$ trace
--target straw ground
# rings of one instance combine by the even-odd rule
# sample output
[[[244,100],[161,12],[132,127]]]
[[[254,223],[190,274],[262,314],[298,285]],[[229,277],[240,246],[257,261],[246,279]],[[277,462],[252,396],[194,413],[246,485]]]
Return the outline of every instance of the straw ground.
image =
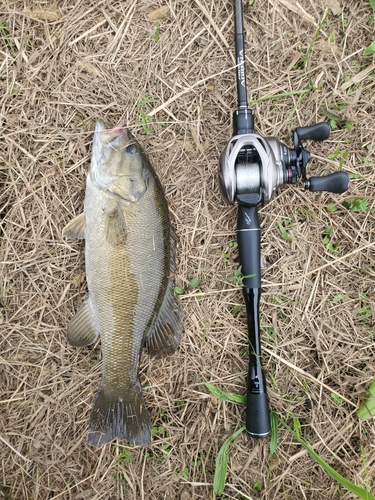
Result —
[[[218,190],[217,159],[231,133],[231,114],[236,105],[232,3],[209,0],[126,1],[36,2],[2,0],[0,17],[1,211],[0,497],[8,499],[212,499],[215,462],[221,444],[244,423],[244,406],[215,399],[203,385],[207,381],[228,392],[244,394],[248,361],[245,312],[240,290],[230,278],[239,266],[235,242],[236,208],[225,205]],[[374,361],[374,58],[362,52],[374,39],[374,16],[368,1],[347,2],[336,0],[257,0],[244,3],[249,97],[256,115],[256,128],[263,136],[275,136],[290,146],[290,131],[297,126],[333,119],[336,127],[328,141],[308,145],[313,157],[308,169],[312,175],[327,174],[342,168],[352,175],[349,191],[343,195],[305,192],[300,185],[282,188],[260,212],[264,267],[261,315],[263,349],[271,409],[287,424],[297,417],[303,437],[333,468],[357,485],[375,490],[375,430],[373,420],[360,422],[355,412],[375,374]],[[201,278],[199,287],[183,295],[185,333],[177,354],[157,363],[142,355],[139,372],[154,425],[153,445],[148,449],[133,448],[120,441],[95,450],[86,445],[89,416],[101,375],[100,343],[89,349],[74,349],[66,344],[66,324],[86,294],[83,243],[61,239],[62,227],[82,210],[95,121],[100,115],[110,127],[123,118],[143,145],[161,179],[179,237],[177,284],[187,290],[190,279]],[[254,441],[243,432],[231,445],[224,499],[349,499],[354,497],[329,477],[280,423],[276,451],[271,457],[268,441]],[[162,19],[149,20],[148,13],[167,4]]]

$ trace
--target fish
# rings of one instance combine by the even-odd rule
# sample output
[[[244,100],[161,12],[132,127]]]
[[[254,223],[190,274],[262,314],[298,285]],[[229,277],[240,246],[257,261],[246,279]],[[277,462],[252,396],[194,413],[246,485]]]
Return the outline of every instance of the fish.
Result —
[[[183,329],[182,321],[183,315],[181,304],[174,290],[174,275],[176,268],[176,253],[177,235],[171,224],[168,206],[161,183],[148,158],[135,138],[121,122],[112,129],[106,129],[103,121],[99,118],[95,128],[90,169],[87,178],[83,213],[71,220],[62,231],[63,238],[85,239],[85,265],[88,294],[67,327],[67,342],[73,346],[84,347],[94,343],[100,337],[102,353],[102,378],[94,403],[89,425],[88,444],[95,447],[103,445],[115,439],[123,439],[132,444],[142,446],[150,446],[152,424],[138,376],[139,357],[144,346],[150,356],[158,358],[173,353],[179,345]]]

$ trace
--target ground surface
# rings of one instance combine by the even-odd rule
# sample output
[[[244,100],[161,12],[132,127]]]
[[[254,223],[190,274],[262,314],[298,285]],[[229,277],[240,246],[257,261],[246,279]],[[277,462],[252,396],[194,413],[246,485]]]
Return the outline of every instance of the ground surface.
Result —
[[[236,106],[232,3],[212,0],[168,0],[169,13],[160,20],[148,20],[148,13],[164,4],[145,0],[25,2],[2,0],[0,18],[1,224],[0,468],[1,497],[9,499],[212,499],[215,461],[222,443],[244,423],[244,405],[216,400],[203,385],[207,381],[228,392],[245,394],[247,366],[246,321],[240,289],[228,277],[235,276],[239,263],[235,242],[236,210],[224,204],[218,190],[217,158],[231,135],[231,114]],[[277,449],[271,456],[269,441],[254,441],[242,432],[230,447],[224,499],[343,499],[356,498],[327,475],[281,423],[299,419],[303,438],[335,469],[355,484],[375,491],[375,421],[359,422],[355,412],[374,376],[374,129],[374,58],[362,52],[374,39],[374,18],[368,1],[308,0],[255,0],[253,6],[245,2],[247,78],[258,133],[277,137],[289,145],[292,128],[329,119],[323,108],[339,116],[329,141],[308,145],[314,157],[308,168],[312,175],[328,174],[343,167],[352,177],[349,191],[343,195],[311,193],[298,186],[282,188],[267,207],[261,208],[262,254],[265,259],[261,313],[263,351],[271,409],[280,416]],[[88,420],[101,375],[100,343],[91,349],[74,349],[66,344],[65,327],[86,294],[83,243],[61,239],[62,227],[82,210],[95,121],[100,115],[110,127],[123,118],[145,148],[162,181],[179,238],[177,285],[187,289],[190,279],[201,278],[200,286],[183,295],[185,333],[177,354],[160,362],[141,356],[140,376],[154,424],[153,445],[148,449],[135,449],[120,441],[95,450],[87,446]]]

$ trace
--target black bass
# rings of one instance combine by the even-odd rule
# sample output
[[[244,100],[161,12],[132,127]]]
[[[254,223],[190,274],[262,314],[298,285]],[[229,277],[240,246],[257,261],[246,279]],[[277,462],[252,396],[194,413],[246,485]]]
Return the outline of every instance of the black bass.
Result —
[[[133,444],[145,446],[151,444],[151,420],[143,398],[142,389],[137,376],[137,366],[141,349],[144,345],[151,356],[158,357],[173,353],[179,344],[182,331],[182,309],[174,293],[173,274],[175,270],[175,256],[176,236],[170,224],[168,207],[161,184],[152,166],[136,140],[121,124],[110,130],[105,130],[104,123],[99,119],[95,130],[90,171],[87,180],[84,212],[69,223],[62,232],[65,238],[85,238],[85,258],[88,295],[67,328],[67,339],[71,345],[83,347],[92,344],[100,334],[102,348],[103,374],[91,418],[88,440],[89,445],[100,446],[116,438],[122,438]]]

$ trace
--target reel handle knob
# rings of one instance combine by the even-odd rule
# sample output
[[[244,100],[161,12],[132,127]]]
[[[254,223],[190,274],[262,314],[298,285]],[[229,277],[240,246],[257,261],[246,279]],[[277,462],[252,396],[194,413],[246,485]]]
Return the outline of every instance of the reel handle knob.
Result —
[[[341,171],[325,176],[321,176],[311,177],[305,181],[305,189],[308,189],[313,192],[320,191],[328,191],[328,192],[341,194],[347,191],[349,184],[349,177],[347,173]]]
[[[320,122],[313,125],[304,127],[297,127],[294,132],[294,142],[295,148],[303,140],[323,141],[329,138],[331,130],[330,125],[326,122]]]

